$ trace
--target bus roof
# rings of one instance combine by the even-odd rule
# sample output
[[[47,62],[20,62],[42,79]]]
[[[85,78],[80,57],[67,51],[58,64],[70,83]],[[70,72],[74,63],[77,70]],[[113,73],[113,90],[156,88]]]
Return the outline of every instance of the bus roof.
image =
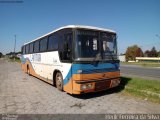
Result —
[[[33,40],[24,44],[25,45],[32,42],[42,38],[51,34],[60,30],[68,28],[78,28],[76,29],[80,28],[78,29],[83,29],[96,30],[103,31],[107,32],[116,33],[115,31],[108,29],[101,28],[92,26],[80,25],[66,25],[68,26],[61,27],[44,35]]]

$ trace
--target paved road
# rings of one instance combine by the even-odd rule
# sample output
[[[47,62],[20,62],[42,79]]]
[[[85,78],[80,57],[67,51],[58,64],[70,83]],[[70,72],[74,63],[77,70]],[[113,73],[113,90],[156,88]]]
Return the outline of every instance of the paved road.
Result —
[[[121,71],[121,75],[124,76],[136,76],[144,78],[151,79],[160,80],[160,68],[150,68],[144,67],[133,65],[121,65],[120,67]]]
[[[122,92],[111,91],[99,92],[101,93],[88,94],[80,96],[74,96],[67,94],[68,93],[58,91],[56,88],[36,78],[28,75],[21,71],[20,64],[18,63],[12,62],[8,62],[5,60],[1,60],[0,58],[0,113],[9,113],[34,114],[38,113],[40,114],[44,114],[67,113],[86,113],[84,114],[91,113],[127,113],[155,113],[160,114],[160,104],[152,103],[144,100],[136,99],[128,96],[124,96],[120,93]]]

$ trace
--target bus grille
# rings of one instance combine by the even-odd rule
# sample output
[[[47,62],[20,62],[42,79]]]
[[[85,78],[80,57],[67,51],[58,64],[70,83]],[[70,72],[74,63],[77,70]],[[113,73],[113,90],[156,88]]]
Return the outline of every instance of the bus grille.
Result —
[[[95,90],[97,91],[106,89],[110,87],[111,81],[109,80],[110,81],[106,81],[96,82],[95,85]]]

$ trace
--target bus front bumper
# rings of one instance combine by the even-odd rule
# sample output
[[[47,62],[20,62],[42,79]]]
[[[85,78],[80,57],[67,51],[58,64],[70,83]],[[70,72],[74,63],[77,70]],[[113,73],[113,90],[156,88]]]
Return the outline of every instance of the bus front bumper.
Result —
[[[120,83],[120,77],[114,77],[116,78],[112,78],[97,80],[77,80],[73,81],[73,87],[72,94],[80,94],[92,92],[96,92],[104,90],[118,86]]]

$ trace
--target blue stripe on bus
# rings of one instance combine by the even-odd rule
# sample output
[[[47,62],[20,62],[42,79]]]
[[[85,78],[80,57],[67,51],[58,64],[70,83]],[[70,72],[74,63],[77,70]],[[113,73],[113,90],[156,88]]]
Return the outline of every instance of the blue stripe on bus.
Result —
[[[21,55],[20,59],[22,64],[25,64],[27,59],[26,57],[25,59],[23,55]],[[29,60],[29,59],[28,58],[28,60]]]
[[[80,74],[78,73],[77,72],[77,70],[82,70],[82,73],[81,74],[85,74],[98,73],[105,72],[114,71],[118,69],[119,68],[119,64],[117,63],[103,63],[95,65],[89,64],[73,64],[72,67],[72,74]]]
[[[94,65],[90,64],[72,64],[72,65],[68,73],[63,82],[63,85],[66,85],[69,81],[73,74],[91,74],[98,73],[109,72],[118,71],[119,69],[119,63],[103,63],[101,64]],[[21,57],[21,60],[22,64],[25,64],[27,60],[30,62],[29,58],[24,58],[23,54]],[[82,70],[82,73],[77,73],[78,70]]]
[[[103,63],[95,65],[89,64],[72,64],[72,65],[68,73],[63,82],[64,85],[68,83],[70,78],[71,78],[73,74],[91,74],[98,73],[109,72],[118,71],[119,69],[119,63]],[[82,70],[82,73],[77,73],[78,70]]]

